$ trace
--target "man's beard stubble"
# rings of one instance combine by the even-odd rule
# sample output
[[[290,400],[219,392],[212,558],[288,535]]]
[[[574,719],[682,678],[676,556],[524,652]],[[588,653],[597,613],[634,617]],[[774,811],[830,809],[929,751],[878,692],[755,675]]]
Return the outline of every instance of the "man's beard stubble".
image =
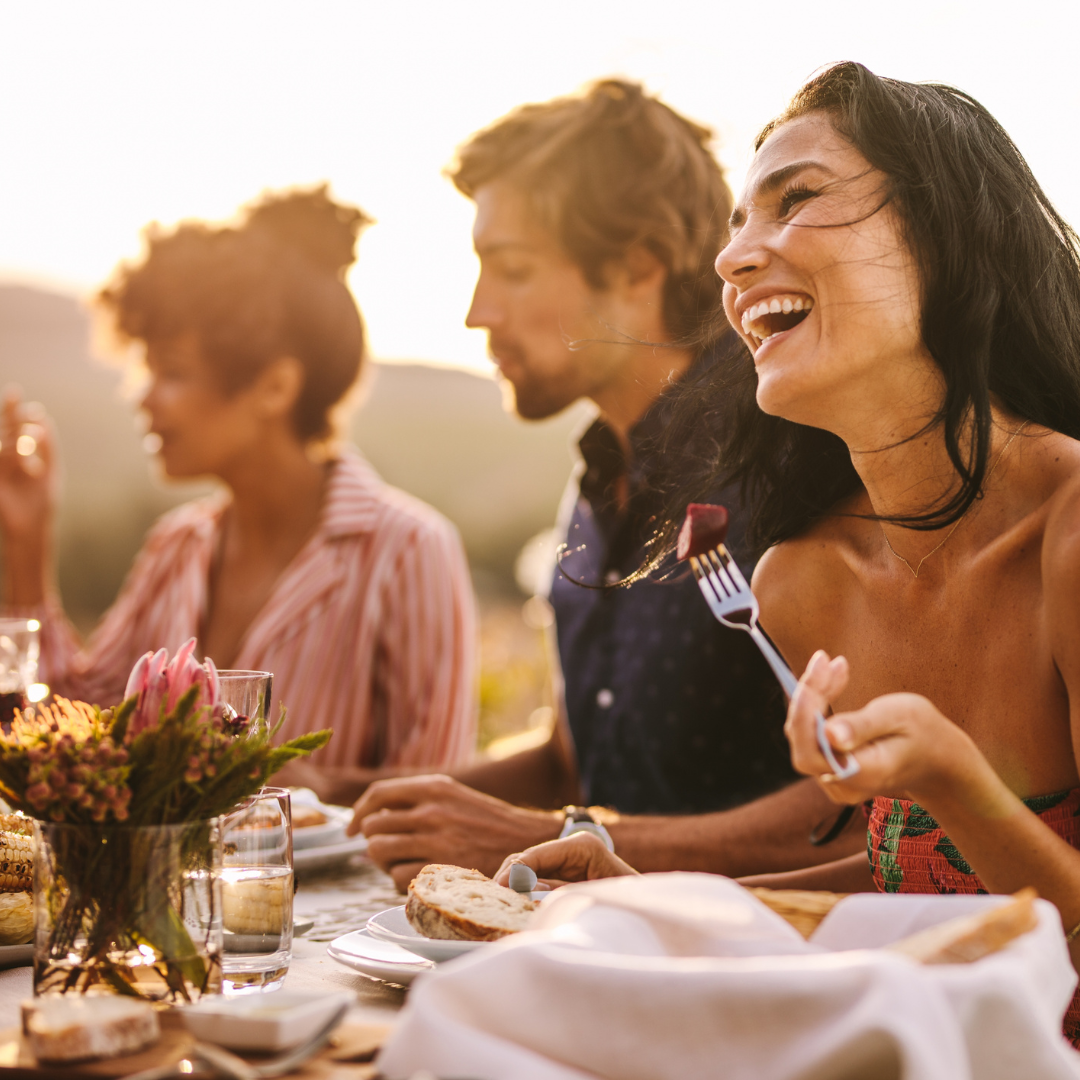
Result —
[[[502,393],[504,409],[527,421],[540,421],[554,416],[572,404],[574,398],[568,399],[566,388],[561,388],[561,393],[543,384],[527,380],[513,382],[500,371],[497,376]]]

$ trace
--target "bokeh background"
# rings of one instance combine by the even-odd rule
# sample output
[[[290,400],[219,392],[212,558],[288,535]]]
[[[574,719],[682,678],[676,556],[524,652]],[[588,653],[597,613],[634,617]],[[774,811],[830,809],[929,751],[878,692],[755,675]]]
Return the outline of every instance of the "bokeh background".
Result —
[[[527,425],[505,414],[485,353],[484,335],[463,326],[477,267],[470,245],[471,207],[441,174],[457,143],[517,104],[570,91],[589,79],[614,74],[640,79],[676,108],[716,129],[718,155],[738,188],[755,131],[816,68],[833,60],[857,59],[881,74],[957,84],[984,102],[1011,133],[1067,219],[1080,218],[1080,145],[1073,132],[1080,92],[1075,60],[1080,4],[1038,0],[1027,3],[909,0],[903,4],[829,1],[749,4],[715,0],[550,0],[546,2],[299,0],[137,0],[0,0],[0,383],[19,382],[57,421],[65,469],[60,532],[61,585],[69,611],[87,629],[110,602],[151,520],[196,489],[161,485],[144,453],[118,371],[94,356],[84,301],[121,258],[138,255],[143,225],[192,217],[222,219],[263,190],[324,181],[378,219],[364,237],[350,283],[366,317],[374,360],[351,434],[386,479],[433,503],[459,525],[468,550],[483,611],[482,740],[543,727],[550,717],[542,605],[526,602],[570,467],[569,440],[585,415],[580,407],[547,423]]]

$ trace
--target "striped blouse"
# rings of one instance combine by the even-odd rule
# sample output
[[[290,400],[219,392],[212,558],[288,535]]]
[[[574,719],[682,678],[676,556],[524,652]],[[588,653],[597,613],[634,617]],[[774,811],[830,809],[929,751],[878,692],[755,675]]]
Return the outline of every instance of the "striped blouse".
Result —
[[[334,462],[316,531],[279,578],[268,601],[245,632],[233,666],[274,673],[273,700],[289,710],[282,739],[326,727],[335,729],[330,744],[311,759],[319,765],[427,765],[443,767],[468,759],[474,750],[476,727],[476,617],[470,579],[460,540],[452,526],[432,508],[383,482],[360,455],[349,450]],[[119,595],[84,648],[55,599],[37,615],[42,621],[42,678],[56,693],[106,705],[121,699],[130,670],[141,654],[165,646],[171,653],[196,633],[207,604],[208,574],[227,497],[220,494],[183,505],[162,517],[150,532]]]

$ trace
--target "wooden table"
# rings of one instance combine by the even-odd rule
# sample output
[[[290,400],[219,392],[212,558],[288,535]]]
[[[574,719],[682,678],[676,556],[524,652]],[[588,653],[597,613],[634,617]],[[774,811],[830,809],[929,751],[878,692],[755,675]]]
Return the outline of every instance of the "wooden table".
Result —
[[[315,918],[316,926],[306,937],[294,939],[292,963],[284,985],[295,990],[355,990],[358,1003],[346,1019],[355,1023],[392,1023],[405,998],[405,991],[351,971],[326,955],[326,943],[339,935],[362,927],[369,915],[403,902],[390,879],[364,860],[355,857],[347,866],[324,872],[298,874],[299,883],[294,909],[297,918]],[[19,1003],[32,996],[32,975],[30,966],[0,971],[0,1030],[19,1026]]]

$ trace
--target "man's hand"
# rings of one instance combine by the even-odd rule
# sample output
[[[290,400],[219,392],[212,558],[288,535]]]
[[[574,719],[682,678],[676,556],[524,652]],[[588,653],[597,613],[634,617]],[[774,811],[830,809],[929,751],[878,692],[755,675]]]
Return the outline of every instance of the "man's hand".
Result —
[[[621,876],[637,875],[637,871],[609,850],[600,838],[593,833],[579,832],[564,838],[546,842],[508,857],[503,863],[495,877],[497,883],[508,886],[511,866],[516,863],[526,864],[536,873],[540,883],[556,888],[567,883]]]
[[[428,863],[446,863],[479,870],[493,876],[507,856],[559,836],[563,820],[561,812],[526,810],[474,790],[444,775],[428,775],[375,782],[355,804],[350,835],[362,830],[369,840],[368,852],[374,863],[391,875],[402,893],[419,870]]]

